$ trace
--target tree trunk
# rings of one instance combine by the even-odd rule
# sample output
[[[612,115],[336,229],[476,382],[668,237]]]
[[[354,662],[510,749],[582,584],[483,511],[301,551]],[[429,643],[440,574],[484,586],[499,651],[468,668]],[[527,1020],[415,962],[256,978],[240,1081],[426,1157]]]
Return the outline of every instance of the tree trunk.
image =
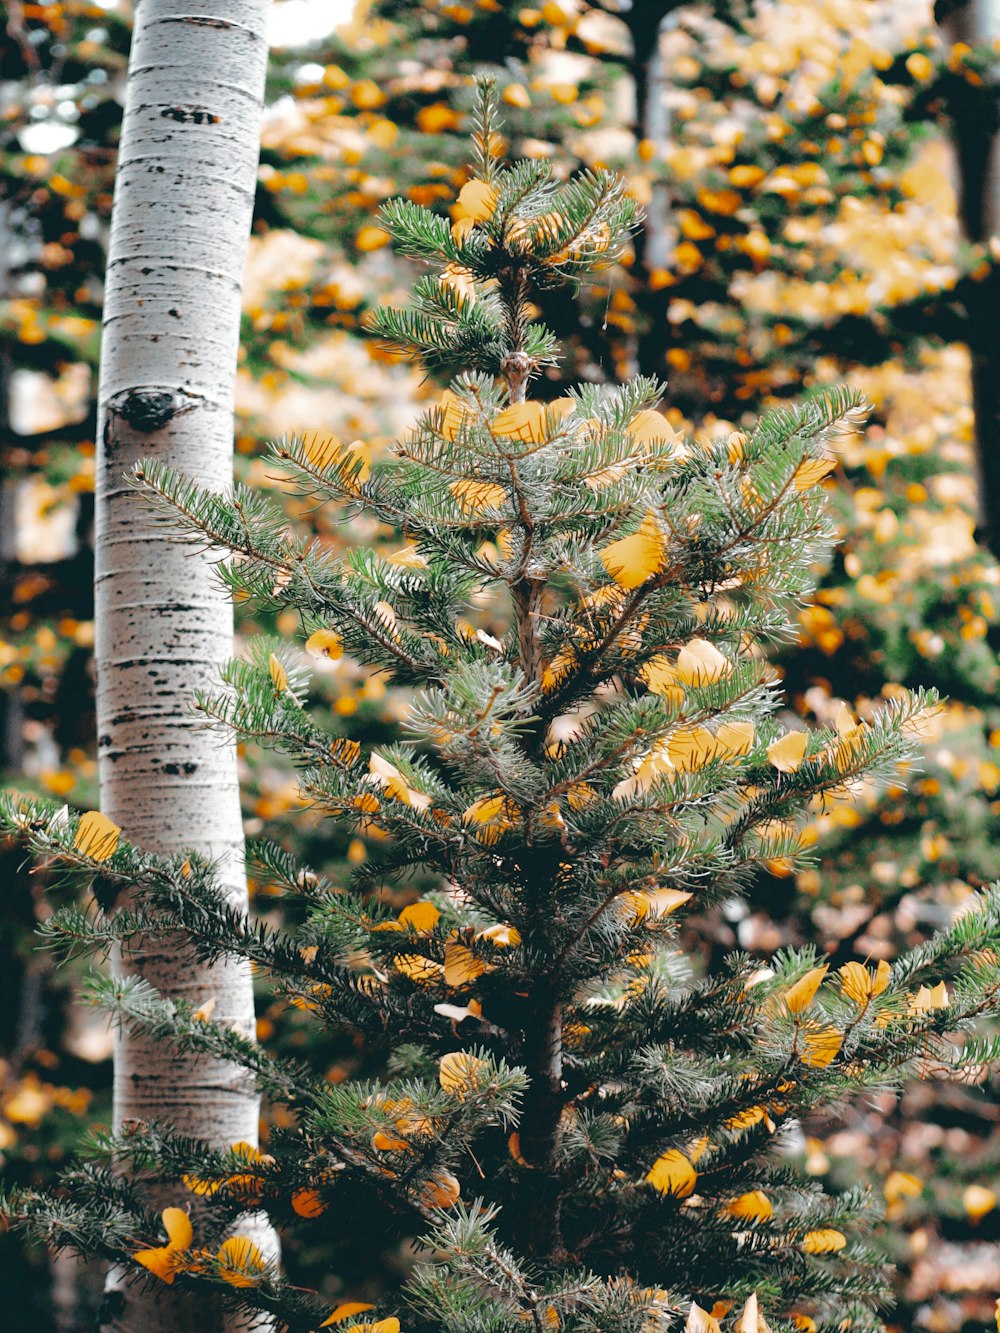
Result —
[[[965,284],[965,304],[968,317],[978,479],[980,536],[1000,560],[1000,340],[996,332],[997,309],[1000,302],[1000,264],[995,261],[985,279]],[[996,116],[979,99],[968,99],[953,114],[955,148],[959,177],[959,210],[964,235],[972,242],[983,243],[1000,234],[1000,135],[997,131]],[[1000,40],[1000,0],[939,0],[936,10],[948,41],[972,46],[988,44]]]
[[[205,557],[176,542],[122,480],[136,459],[147,454],[170,463],[221,489],[231,483],[234,391],[242,278],[253,204],[267,56],[265,0],[140,0],[130,57],[107,275],[99,399],[95,590],[98,740],[102,810],[138,845],[156,851],[195,849],[220,860],[227,895],[245,911],[247,900],[235,750],[201,729],[191,707],[194,692],[216,680],[220,663],[232,653],[233,612]],[[157,1120],[218,1146],[257,1139],[259,1104],[255,1091],[236,1067],[204,1056],[187,1058],[161,1043],[125,1032],[116,1041],[114,1123]],[[115,962],[119,972],[139,973],[166,995],[216,1003],[213,1019],[252,1034],[255,1014],[248,966],[200,966],[178,940],[151,942]],[[219,1333],[242,1326],[208,1301],[111,1273],[103,1315],[103,1333]],[[244,1219],[241,1234],[263,1227],[258,1219]],[[182,1188],[164,1202],[189,1203]]]

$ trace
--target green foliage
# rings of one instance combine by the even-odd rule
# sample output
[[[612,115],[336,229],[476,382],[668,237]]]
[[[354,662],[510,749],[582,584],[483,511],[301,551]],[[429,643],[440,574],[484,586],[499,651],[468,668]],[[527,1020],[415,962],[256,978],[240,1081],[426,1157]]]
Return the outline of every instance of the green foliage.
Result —
[[[263,1157],[238,1145],[224,1155],[151,1124],[101,1137],[59,1198],[20,1192],[5,1200],[6,1217],[35,1237],[148,1268],[152,1279],[218,1286],[244,1310],[277,1313],[291,1331],[317,1328],[326,1314],[246,1247],[236,1262],[221,1238],[251,1206],[290,1226],[362,1192],[421,1253],[397,1296],[408,1333],[564,1328],[572,1333],[667,1329],[674,1312],[757,1296],[771,1326],[876,1329],[886,1267],[865,1237],[876,1212],[865,1190],[830,1195],[791,1164],[795,1128],[817,1112],[937,1069],[955,1077],[994,1053],[983,1023],[1000,996],[1000,889],[984,890],[961,920],[889,966],[828,971],[810,947],[778,953],[766,968],[745,952],[702,971],[688,948],[713,905],[733,903],[762,870],[809,865],[800,830],[808,811],[866,781],[890,785],[915,752],[914,726],[936,698],[901,693],[860,722],[847,710],[800,741],[779,722],[780,693],[761,648],[793,638],[796,612],[832,539],[822,486],[838,436],[858,429],[866,409],[859,392],[830,389],[704,445],[679,438],[656,409],[657,381],[583,387],[548,407],[525,396],[552,353],[552,338],[530,323],[532,291],[596,271],[622,246],[636,218],[616,179],[600,173],[558,186],[539,165],[507,167],[498,159],[493,88],[481,83],[476,139],[480,173],[453,228],[403,205],[382,215],[404,251],[436,265],[409,311],[381,316],[379,331],[459,375],[385,463],[308,435],[278,441],[271,457],[307,495],[350,516],[362,508],[409,539],[402,563],[363,550],[341,558],[289,531],[279,510],[244,488],[222,497],[147,460],[134,481],[185,538],[217,550],[225,585],[269,610],[299,613],[311,652],[347,652],[412,690],[404,741],[370,749],[326,734],[308,714],[306,662],[286,647],[260,640],[198,704],[211,724],[293,755],[303,794],[330,818],[379,838],[384,852],[346,887],[317,877],[271,846],[258,851],[265,876],[298,911],[300,926],[246,921],[219,897],[212,865],[193,857],[157,857],[46,805],[9,797],[0,806],[0,824],[90,890],[87,908],[59,911],[46,928],[58,949],[91,951],[182,930],[198,958],[244,957],[330,1031],[364,1039],[385,1058],[385,1077],[334,1083],[135,980],[94,979],[91,997],[118,1022],[240,1065],[284,1113]],[[150,1179],[197,1205],[195,1240],[170,1248],[141,1198]],[[390,883],[434,886],[396,917],[378,891]]]

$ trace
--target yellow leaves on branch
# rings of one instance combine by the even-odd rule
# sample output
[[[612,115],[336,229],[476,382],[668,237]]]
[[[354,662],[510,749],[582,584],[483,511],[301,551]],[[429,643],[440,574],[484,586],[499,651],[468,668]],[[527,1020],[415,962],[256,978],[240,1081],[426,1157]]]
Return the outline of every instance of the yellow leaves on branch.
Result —
[[[783,997],[786,1007],[792,1014],[799,1015],[810,1006],[828,970],[828,965],[823,965],[811,969],[798,981],[792,985]]]
[[[766,753],[771,764],[781,773],[795,773],[803,761],[808,745],[808,733],[804,731],[791,731],[769,744]]]
[[[741,1195],[725,1205],[725,1211],[734,1218],[745,1221],[766,1222],[773,1216],[773,1206],[767,1196],[760,1190],[754,1190]]]
[[[833,1062],[841,1047],[844,1035],[835,1027],[811,1024],[803,1029],[800,1035],[802,1048],[800,1055],[801,1062],[809,1067],[824,1068]]]
[[[864,1008],[888,987],[891,977],[891,968],[887,960],[881,960],[873,972],[859,962],[850,962],[842,966],[838,971],[842,992],[860,1008]]]
[[[660,1156],[644,1178],[659,1192],[682,1200],[693,1193],[697,1180],[697,1174],[689,1158],[678,1149],[671,1149]]]
[[[699,638],[694,638],[681,648],[677,658],[676,667],[678,678],[684,685],[706,685],[728,677],[732,673],[733,663],[710,642]]]
[[[99,811],[87,811],[80,819],[74,839],[74,849],[94,862],[102,862],[108,860],[116,850],[121,832],[121,828]]]
[[[488,1067],[486,1061],[470,1053],[464,1052],[450,1052],[443,1056],[439,1064],[439,1083],[442,1089],[462,1100],[471,1093],[478,1090],[481,1080],[481,1075]]]
[[[821,1228],[809,1232],[804,1236],[802,1244],[804,1250],[808,1253],[816,1255],[840,1252],[847,1244],[846,1238],[840,1231],[833,1228]]]
[[[372,1304],[367,1302],[352,1301],[343,1303],[334,1309],[330,1316],[319,1327],[324,1328],[338,1324],[355,1315],[364,1313],[374,1308]]]
[[[472,828],[474,835],[479,842],[490,845],[498,841],[503,832],[513,827],[520,812],[517,806],[507,797],[499,792],[477,800],[464,811],[462,818],[464,823]]]
[[[449,488],[464,513],[472,515],[477,515],[490,510],[497,510],[506,503],[507,493],[504,487],[498,483],[474,479],[461,479],[451,483]]]
[[[286,669],[274,653],[270,653],[268,661],[268,671],[276,691],[280,694],[288,690],[288,678]]]
[[[177,1273],[184,1267],[183,1256],[190,1248],[193,1238],[193,1230],[188,1213],[176,1206],[163,1210],[161,1217],[167,1237],[167,1245],[160,1247],[140,1250],[133,1255],[135,1261],[166,1283],[172,1284]]]
[[[369,770],[374,780],[381,788],[387,797],[418,810],[424,810],[430,806],[431,798],[413,788],[398,768],[389,761],[376,754],[371,754],[369,761]]]
[[[656,514],[650,509],[636,533],[615,541],[600,551],[600,557],[611,578],[620,586],[629,589],[637,588],[663,569],[666,547],[666,539]]]
[[[340,635],[329,629],[320,629],[311,634],[306,641],[305,648],[309,654],[335,661],[343,656],[343,644]]]
[[[357,469],[355,480],[359,485],[371,479],[371,452],[368,446],[358,439],[346,446],[334,434],[317,431],[306,431],[299,438],[301,448],[309,463],[318,470],[325,471],[333,467]]]
[[[837,459],[832,456],[822,456],[818,458],[808,458],[803,460],[796,469],[793,478],[795,489],[800,492],[804,491],[818,484],[833,471],[837,464]]]
[[[496,207],[498,195],[495,187],[478,178],[472,178],[462,188],[452,209],[452,218],[454,223],[468,222],[474,225],[492,217]]]
[[[724,1315],[731,1306],[731,1302],[719,1302],[711,1312],[705,1310],[696,1303],[692,1303],[683,1333],[723,1333],[717,1314]],[[734,1327],[734,1333],[771,1333],[770,1327],[760,1312],[756,1294],[752,1294],[748,1299]]]
[[[193,1230],[189,1216],[183,1209],[171,1207],[164,1210],[161,1216],[167,1237],[167,1245],[137,1251],[133,1257],[137,1263],[168,1284],[172,1284],[177,1274],[185,1271],[205,1272],[206,1263],[214,1258],[208,1250],[191,1251]],[[243,1288],[256,1285],[266,1273],[267,1264],[261,1251],[248,1237],[236,1235],[225,1240],[214,1257],[217,1275],[232,1286]]]

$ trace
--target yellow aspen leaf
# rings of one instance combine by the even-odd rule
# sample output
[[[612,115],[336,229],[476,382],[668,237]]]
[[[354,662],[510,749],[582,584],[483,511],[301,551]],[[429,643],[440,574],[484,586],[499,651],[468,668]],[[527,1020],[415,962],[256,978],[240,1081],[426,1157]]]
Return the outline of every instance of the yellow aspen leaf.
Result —
[[[525,1166],[529,1165],[527,1161],[521,1153],[519,1133],[515,1132],[511,1133],[508,1139],[508,1149],[511,1157],[518,1165]]]
[[[811,969],[801,978],[788,989],[784,996],[785,1005],[791,1013],[798,1015],[810,1006],[828,970],[828,965],[823,965]]]
[[[715,735],[716,743],[723,753],[723,757],[738,757],[748,754],[753,748],[755,737],[755,728],[753,722],[724,722],[718,726]]]
[[[304,1218],[311,1219],[319,1216],[326,1211],[327,1204],[316,1190],[308,1188],[303,1188],[294,1191],[291,1197],[292,1207],[296,1214]]]
[[[221,1246],[216,1256],[219,1267],[218,1274],[224,1281],[237,1288],[246,1288],[256,1285],[264,1276],[266,1269],[266,1262],[260,1249],[248,1237],[237,1235],[228,1238]]]
[[[398,972],[418,985],[425,986],[432,985],[443,978],[443,966],[436,961],[417,955],[398,955],[393,961],[393,965]]]
[[[829,456],[810,458],[803,460],[796,469],[794,476],[794,486],[797,491],[802,492],[820,483],[836,467],[837,461],[835,457]]]
[[[948,992],[945,983],[941,981],[931,988],[923,984],[911,998],[908,1006],[910,1014],[914,1016],[947,1007],[949,1002]]]
[[[442,1057],[439,1066],[439,1083],[443,1090],[463,1099],[470,1092],[476,1089],[479,1079],[479,1072],[487,1067],[486,1062],[470,1053],[460,1051],[448,1053]]]
[[[846,1237],[838,1230],[831,1228],[821,1228],[807,1233],[803,1239],[803,1249],[808,1253],[815,1255],[838,1252],[846,1246]]]
[[[408,543],[396,551],[386,554],[384,558],[390,563],[402,568],[415,569],[425,569],[429,565],[426,557],[420,553],[415,543]]]
[[[390,239],[389,233],[382,228],[374,225],[367,225],[361,227],[355,235],[355,245],[358,250],[364,253],[372,252],[382,248],[389,243]]]
[[[689,1159],[677,1149],[671,1149],[660,1156],[647,1174],[645,1178],[658,1192],[681,1199],[688,1197],[694,1190],[697,1179],[697,1174]]]
[[[887,960],[881,960],[873,972],[859,962],[849,962],[838,969],[842,992],[860,1008],[864,1008],[872,999],[882,993],[888,986],[891,976],[891,968]]]
[[[964,1191],[962,1197],[963,1207],[967,1215],[973,1222],[977,1222],[997,1206],[997,1196],[991,1189],[977,1184],[970,1184]]]
[[[818,1326],[812,1318],[805,1315],[798,1314],[793,1316],[792,1321],[793,1326],[802,1333],[817,1333]]]
[[[74,839],[74,849],[95,862],[102,862],[110,858],[116,849],[121,831],[120,827],[99,811],[88,811],[81,816]]]
[[[450,390],[445,390],[441,397],[439,407],[442,414],[442,419],[438,428],[442,436],[449,441],[453,441],[462,427],[468,423],[469,413],[465,404]]]
[[[460,1197],[460,1184],[456,1177],[446,1170],[441,1169],[435,1172],[426,1183],[420,1193],[420,1201],[429,1208],[445,1208],[454,1205]]]
[[[515,947],[521,943],[521,936],[519,931],[513,926],[506,924],[501,923],[488,927],[477,933],[476,938],[490,939],[499,947]]]
[[[134,1253],[133,1257],[134,1261],[168,1284],[172,1284],[181,1265],[178,1251],[172,1247],[168,1246],[141,1250]]]
[[[675,436],[676,432],[664,416],[655,410],[643,409],[628,423],[627,431],[638,443],[646,445],[671,441]]]
[[[688,642],[679,652],[676,664],[677,674],[682,683],[692,685],[706,685],[727,677],[733,672],[733,662],[707,640],[696,638]]]
[[[434,930],[441,916],[440,910],[432,903],[424,900],[419,900],[405,907],[398,918],[399,923],[405,928],[420,933],[426,933]]]
[[[332,660],[340,659],[344,651],[341,637],[334,630],[322,629],[314,632],[306,641],[305,648],[307,652],[314,656],[320,656]]]
[[[795,773],[803,762],[808,744],[808,733],[804,731],[789,731],[768,745],[766,752],[770,763],[781,773]]]
[[[452,211],[452,217],[455,222],[466,220],[476,223],[488,220],[494,213],[498,195],[495,187],[480,179],[474,177],[462,187]]]
[[[742,1194],[725,1205],[725,1211],[733,1217],[741,1220],[763,1222],[769,1220],[773,1215],[773,1206],[767,1196],[759,1189]]]
[[[493,969],[485,962],[477,957],[468,947],[456,941],[448,941],[445,946],[444,976],[447,986],[458,987],[467,985],[486,972]]]
[[[531,105],[530,95],[522,83],[511,83],[506,86],[502,95],[502,99],[507,105],[527,110]]]
[[[710,1147],[710,1140],[707,1135],[703,1135],[688,1145],[686,1154],[692,1165],[696,1165]]]
[[[764,1108],[760,1106],[754,1106],[739,1112],[725,1122],[725,1127],[732,1132],[738,1132],[748,1129],[765,1120],[766,1116]]]
[[[449,488],[464,513],[473,515],[501,508],[507,500],[507,493],[504,487],[498,483],[473,479],[463,479],[451,483]]]
[[[318,431],[309,431],[302,434],[299,438],[300,445],[308,461],[317,469],[325,470],[339,460],[343,447],[338,437],[332,434]]]
[[[669,739],[666,749],[666,759],[678,771],[697,771],[719,756],[719,752],[714,737],[707,727],[697,726],[678,730]]]
[[[183,1250],[190,1248],[193,1238],[193,1229],[189,1214],[183,1209],[176,1207],[170,1207],[163,1210],[161,1216],[170,1246],[175,1249]]]
[[[475,304],[477,297],[474,278],[471,270],[462,265],[452,262],[445,266],[442,271],[440,279],[441,283],[452,291],[463,305],[471,305]]]
[[[600,551],[600,557],[610,576],[619,586],[630,589],[638,587],[662,569],[666,544],[659,522],[653,511],[648,511],[643,523],[635,534],[615,541]]]
[[[644,664],[638,674],[651,692],[667,699],[670,703],[679,705],[684,699],[684,693],[676,668],[665,655],[657,655]]]
[[[541,443],[545,438],[545,404],[531,400],[511,404],[502,410],[491,423],[491,429],[494,435],[511,438],[516,438],[527,443]]]
[[[217,997],[213,996],[207,1000],[192,1013],[191,1017],[193,1021],[198,1021],[205,1022],[209,1021],[214,1010],[217,1004]]]
[[[352,1301],[343,1303],[334,1309],[331,1315],[318,1327],[323,1328],[340,1323],[354,1315],[364,1313],[374,1308],[373,1304],[366,1302]]]
[[[647,917],[656,918],[668,915],[674,912],[694,895],[689,892],[683,892],[669,887],[645,892],[633,892],[626,895],[626,900],[634,913],[634,918],[637,922]]]
[[[280,694],[288,689],[288,680],[287,673],[283,665],[274,653],[269,654],[268,665],[269,674],[276,689]]]
[[[801,1035],[802,1049],[800,1057],[802,1063],[810,1067],[823,1068],[831,1064],[840,1050],[843,1038],[842,1033],[833,1026],[817,1026],[804,1030]]]
[[[692,1303],[685,1325],[685,1333],[722,1333],[721,1326],[716,1318],[696,1303]]]
[[[770,1327],[759,1311],[758,1299],[755,1292],[749,1297],[737,1322],[734,1333],[771,1333]]]
[[[908,1198],[918,1198],[923,1193],[924,1185],[922,1180],[917,1176],[911,1173],[895,1170],[886,1177],[883,1187],[883,1193],[887,1203],[892,1204]]]
[[[411,1151],[411,1146],[408,1141],[402,1138],[388,1134],[382,1131],[376,1131],[372,1139],[372,1144],[375,1149],[382,1152],[398,1152]]]
[[[501,794],[481,798],[468,807],[463,814],[463,822],[467,823],[484,824],[499,818],[503,815],[507,804],[507,798]]]

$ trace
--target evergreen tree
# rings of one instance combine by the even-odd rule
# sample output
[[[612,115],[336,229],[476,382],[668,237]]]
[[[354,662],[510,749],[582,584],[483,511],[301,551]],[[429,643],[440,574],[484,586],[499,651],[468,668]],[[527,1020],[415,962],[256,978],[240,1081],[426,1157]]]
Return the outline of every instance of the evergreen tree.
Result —
[[[221,1287],[245,1312],[271,1312],[293,1331],[340,1325],[382,1333],[665,1330],[686,1314],[689,1329],[876,1328],[887,1273],[863,1237],[874,1211],[863,1191],[831,1196],[789,1164],[799,1127],[819,1110],[923,1071],[953,1077],[988,1066],[1000,1048],[975,1030],[1000,993],[1000,891],[986,889],[959,922],[889,965],[830,968],[808,948],[760,962],[737,952],[709,975],[696,972],[687,945],[705,908],[737,899],[756,870],[807,862],[797,830],[806,811],[866,780],[895,781],[931,696],[898,694],[865,723],[844,708],[828,728],[784,731],[775,716],[781,699],[761,648],[785,640],[830,535],[822,483],[834,466],[833,439],[861,425],[865,402],[852,390],[829,390],[703,447],[678,438],[656,407],[664,386],[642,377],[619,387],[586,385],[548,406],[527,397],[533,378],[559,354],[553,334],[532,319],[534,292],[578,279],[616,258],[639,218],[618,177],[597,171],[560,184],[544,162],[502,162],[494,85],[483,82],[476,111],[476,167],[453,224],[408,201],[389,204],[382,216],[400,251],[432,265],[407,309],[379,313],[378,335],[456,378],[389,461],[373,465],[363,444],[314,433],[277,442],[271,459],[304,494],[353,514],[363,508],[406,539],[388,559],[360,549],[339,561],[289,530],[282,510],[247,487],[223,497],[151,460],[137,465],[135,482],[193,542],[218,548],[225,584],[266,611],[298,610],[310,655],[350,654],[413,691],[405,742],[371,751],[323,732],[303,706],[309,682],[301,655],[262,639],[198,702],[207,719],[244,738],[268,741],[300,763],[302,792],[330,815],[385,840],[378,866],[360,865],[348,890],[263,844],[257,874],[309,909],[299,930],[279,930],[227,905],[213,863],[194,854],[154,855],[124,842],[112,821],[8,797],[2,823],[92,888],[90,906],[57,912],[46,931],[62,951],[102,949],[183,931],[196,960],[248,959],[330,1029],[358,1034],[386,1053],[387,1078],[334,1084],[303,1065],[273,1057],[193,1003],[161,997],[139,977],[95,978],[92,997],[130,1030],[239,1063],[288,1114],[263,1155],[242,1143],[220,1152],[163,1124],[131,1123],[90,1143],[63,1196],[10,1192],[5,1215],[32,1234],[148,1271],[150,1282]],[[283,1225],[341,1208],[359,1191],[378,1199],[400,1237],[423,1237],[423,1256],[382,1318],[353,1294],[331,1314],[284,1280],[237,1226],[249,1205]],[[398,916],[381,905],[379,888],[392,880],[424,890]],[[149,1207],[149,1181],[175,1192],[161,1218]]]

